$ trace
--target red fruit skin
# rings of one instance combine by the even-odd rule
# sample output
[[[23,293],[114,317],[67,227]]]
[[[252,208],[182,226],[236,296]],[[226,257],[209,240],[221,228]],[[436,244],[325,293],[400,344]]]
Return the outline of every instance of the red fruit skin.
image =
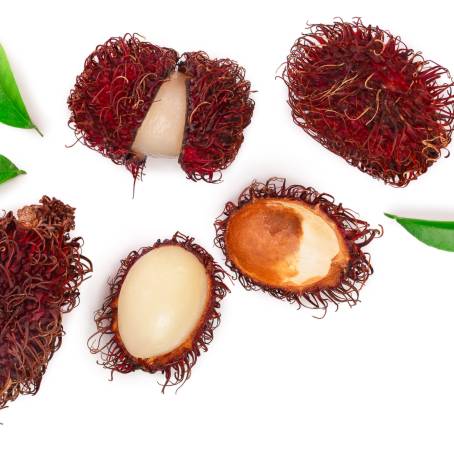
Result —
[[[232,60],[227,59],[211,60],[204,52],[183,53],[182,60],[179,64],[179,70],[189,76],[188,85],[188,117],[182,153],[179,159],[180,164],[189,178],[195,181],[203,179],[208,182],[218,181],[222,176],[221,172],[233,162],[244,139],[243,131],[250,123],[254,108],[254,101],[250,98],[251,90],[250,82],[245,79],[245,70]]]
[[[134,140],[136,133],[149,109],[160,86],[174,69],[178,60],[178,54],[174,50],[160,47],[140,40],[137,35],[126,35],[122,37],[112,38],[96,48],[85,61],[83,72],[77,78],[76,83],[69,96],[68,105],[71,112],[69,123],[79,141],[109,158],[115,163],[123,165],[131,172],[135,180],[142,175],[145,160],[134,155],[130,148]]]
[[[20,394],[37,394],[43,375],[51,358],[61,345],[63,333],[62,313],[71,311],[78,303],[80,285],[92,268],[91,262],[81,254],[82,238],[70,238],[69,233],[74,227],[74,209],[56,199],[43,197],[38,205],[32,205],[19,210],[17,218],[10,212],[0,218],[0,409],[6,406],[8,402],[15,400]]]
[[[400,38],[378,27],[366,26],[359,19],[351,23],[339,21],[331,25],[316,24],[309,27],[309,32],[301,36],[292,47],[283,74],[283,78],[288,87],[289,101],[294,122],[325,147],[362,171],[393,186],[403,187],[423,174],[441,155],[450,142],[454,123],[454,98],[452,94],[453,82],[445,68],[424,59],[421,55],[406,47]]]

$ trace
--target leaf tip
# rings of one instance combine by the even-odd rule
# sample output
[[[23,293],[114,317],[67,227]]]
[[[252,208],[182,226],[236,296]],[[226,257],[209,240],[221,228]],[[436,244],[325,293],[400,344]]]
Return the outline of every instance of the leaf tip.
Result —
[[[397,216],[393,214],[385,212],[384,215],[389,218],[395,220],[397,219]]]

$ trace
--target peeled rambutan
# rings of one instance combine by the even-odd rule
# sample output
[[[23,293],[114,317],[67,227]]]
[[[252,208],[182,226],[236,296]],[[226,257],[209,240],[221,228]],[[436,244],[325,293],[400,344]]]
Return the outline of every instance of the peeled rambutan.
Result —
[[[397,187],[403,187],[423,174],[441,155],[450,142],[454,124],[454,98],[452,90],[454,84],[447,70],[406,46],[401,39],[377,27],[364,25],[359,18],[352,23],[338,21],[330,25],[318,24],[309,26],[307,33],[302,35],[294,44],[287,59],[283,74],[283,78],[288,87],[289,101],[294,122],[325,147],[365,173]]]
[[[226,264],[247,290],[263,290],[278,298],[312,308],[326,309],[329,303],[339,304],[345,302],[352,306],[358,302],[358,293],[373,271],[369,255],[361,250],[377,236],[381,235],[381,230],[371,228],[367,222],[357,219],[353,212],[336,203],[330,195],[317,193],[313,188],[298,185],[286,186],[285,179],[271,178],[264,184],[255,181],[241,193],[237,203],[228,201],[223,212],[215,222],[216,234],[215,244],[222,249],[226,257]]]
[[[164,376],[163,392],[166,386],[182,384],[190,377],[192,369],[202,351],[206,351],[220,320],[220,302],[229,290],[223,282],[226,274],[207,251],[195,243],[193,239],[178,232],[169,240],[157,241],[154,245],[132,252],[123,260],[115,278],[111,281],[109,294],[95,316],[97,331],[88,341],[91,353],[101,353],[102,364],[113,372],[127,373],[139,369],[152,373],[161,372]]]
[[[210,59],[204,52],[187,52],[180,57],[175,50],[161,47],[140,40],[137,35],[127,35],[123,37],[112,38],[98,47],[86,60],[83,72],[77,78],[76,83],[67,101],[71,112],[69,123],[79,140],[89,147],[98,151],[116,163],[125,165],[135,179],[141,176],[147,156],[178,157],[181,166],[189,178],[195,181],[202,179],[208,182],[218,181],[221,177],[221,171],[232,163],[243,140],[243,130],[250,122],[255,102],[250,97],[250,84],[244,77],[246,71],[235,62],[228,59]]]
[[[81,254],[82,238],[70,238],[69,233],[74,227],[74,209],[56,199],[45,196],[40,200],[40,204],[27,206],[17,211],[17,219],[11,211],[0,218],[0,408],[5,407],[8,402],[14,400],[21,394],[37,394],[49,361],[61,345],[63,332],[62,321],[62,314],[70,311],[78,304],[79,286],[92,270],[91,262]]]

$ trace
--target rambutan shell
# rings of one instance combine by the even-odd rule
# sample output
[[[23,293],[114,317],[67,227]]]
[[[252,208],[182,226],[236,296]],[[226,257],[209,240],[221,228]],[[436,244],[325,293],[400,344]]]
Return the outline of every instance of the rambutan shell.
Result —
[[[299,185],[287,186],[285,179],[272,178],[264,183],[255,181],[243,191],[236,202],[227,201],[223,212],[215,222],[216,233],[215,244],[222,249],[226,258],[226,265],[247,290],[262,290],[280,299],[284,299],[302,306],[326,310],[330,303],[337,306],[343,302],[353,306],[358,302],[360,290],[373,272],[369,255],[362,249],[375,238],[382,234],[382,230],[371,228],[367,222],[357,218],[353,212],[334,202],[333,198],[327,194],[321,194],[312,188]],[[304,213],[301,222],[300,215],[293,213],[289,214],[282,207],[288,208],[288,202],[303,206],[319,216],[321,222],[332,228],[339,246],[339,252],[335,255],[331,252],[323,260],[331,259],[331,267],[325,276],[316,276],[299,286],[291,282],[294,272],[294,262],[293,254],[298,245],[292,244],[294,239],[297,244],[304,236]],[[262,222],[261,232],[252,232],[248,239],[253,242],[252,247],[245,247],[239,235],[246,234],[237,224],[234,236],[230,235],[230,223],[243,213],[253,210],[257,203],[264,207],[259,209],[257,218],[251,223],[246,222],[242,229],[252,228],[258,222]],[[270,262],[257,265],[261,258],[253,257],[252,265],[243,258],[252,258],[255,245],[257,255],[262,255]],[[267,209],[269,205],[279,206],[280,212]],[[265,252],[265,245],[260,242],[270,240]],[[319,245],[323,237],[319,237],[315,243]],[[261,234],[263,239],[251,239]],[[324,249],[318,252],[324,254],[328,250]]]

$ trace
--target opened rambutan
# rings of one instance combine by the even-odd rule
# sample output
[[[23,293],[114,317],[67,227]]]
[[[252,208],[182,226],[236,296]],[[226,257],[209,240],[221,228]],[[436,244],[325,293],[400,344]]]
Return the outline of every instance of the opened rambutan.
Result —
[[[220,320],[220,302],[229,290],[223,282],[226,274],[207,251],[195,243],[193,239],[177,232],[170,240],[158,241],[153,245],[132,252],[123,260],[117,274],[110,284],[110,291],[102,307],[95,315],[97,331],[89,340],[89,346],[92,353],[101,353],[102,364],[113,372],[127,373],[139,369],[152,373],[160,372],[164,374],[163,392],[166,386],[182,384],[190,377],[192,369],[202,351],[206,351]]]
[[[8,402],[14,400],[21,394],[37,394],[49,361],[61,344],[63,332],[62,323],[62,313],[71,311],[77,305],[79,294],[78,288],[92,268],[91,262],[81,254],[81,238],[70,238],[69,233],[74,227],[74,209],[55,199],[44,196],[38,205],[31,205],[18,210],[17,218],[10,211],[0,219],[0,408],[5,407]]]
[[[250,122],[255,103],[250,98],[250,83],[244,79],[244,69],[230,59],[211,60],[204,52],[187,52],[180,57],[175,50],[160,47],[140,40],[137,35],[125,35],[124,37],[112,38],[98,47],[86,60],[83,72],[79,76],[68,100],[71,116],[68,125],[75,131],[76,137],[89,147],[98,151],[116,163],[125,165],[135,179],[141,176],[147,156],[179,157],[179,163],[191,180],[219,181],[222,171],[233,161],[243,140],[243,130]]]
[[[377,27],[365,26],[359,18],[352,23],[338,21],[330,25],[319,24],[310,26],[308,32],[297,39],[290,51],[283,74],[283,78],[288,87],[289,101],[294,122],[325,147],[362,171],[397,187],[403,187],[423,174],[441,155],[450,142],[453,129],[454,113],[453,81],[447,70],[410,49],[399,38]]]
[[[263,290],[280,299],[285,299],[311,308],[326,309],[330,302],[336,305],[345,302],[352,306],[357,303],[359,291],[373,272],[368,254],[361,250],[382,232],[378,229],[372,229],[367,222],[357,219],[351,211],[335,203],[333,198],[326,194],[320,194],[313,189],[298,185],[286,186],[285,179],[272,178],[263,184],[255,181],[241,193],[237,203],[227,202],[223,214],[215,221],[216,235],[215,244],[222,249],[226,257],[226,263],[247,290]]]

